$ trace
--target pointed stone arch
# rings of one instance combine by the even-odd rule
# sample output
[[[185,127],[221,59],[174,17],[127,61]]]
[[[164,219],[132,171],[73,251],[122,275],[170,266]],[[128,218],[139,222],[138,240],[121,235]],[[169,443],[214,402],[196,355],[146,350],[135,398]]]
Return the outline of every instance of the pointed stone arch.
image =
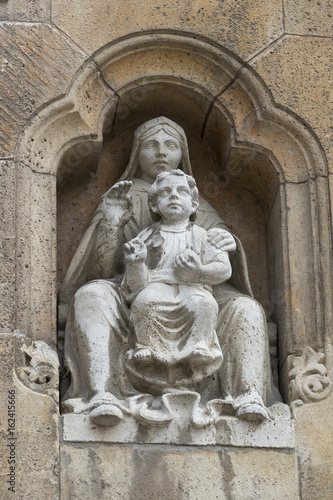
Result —
[[[268,89],[251,67],[223,48],[209,41],[184,34],[144,33],[113,42],[97,51],[77,73],[67,93],[45,106],[32,116],[22,133],[16,149],[17,181],[17,294],[16,299],[17,321],[16,326],[34,338],[56,343],[56,185],[73,176],[78,180],[100,169],[110,149],[107,145],[114,138],[129,144],[132,130],[149,118],[164,114],[183,126],[194,144],[203,143],[215,162],[208,178],[201,174],[207,197],[213,203],[220,195],[228,177],[228,186],[242,186],[261,204],[267,251],[268,302],[273,308],[273,319],[278,324],[280,341],[279,348],[281,369],[288,371],[287,356],[300,354],[307,346],[323,350],[332,327],[331,258],[328,181],[325,158],[321,147],[313,133],[301,119],[275,104]],[[115,161],[113,176],[115,181],[122,170]]]

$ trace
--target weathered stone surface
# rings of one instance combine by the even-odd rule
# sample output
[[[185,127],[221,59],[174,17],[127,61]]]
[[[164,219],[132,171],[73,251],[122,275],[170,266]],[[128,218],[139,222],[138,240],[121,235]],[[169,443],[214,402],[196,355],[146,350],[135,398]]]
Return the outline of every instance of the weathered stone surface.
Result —
[[[205,122],[207,132],[211,125],[204,120],[212,98],[236,77],[219,101],[228,118],[233,137],[219,133],[216,142],[223,138],[223,145],[256,144],[270,155],[271,164],[263,162],[262,168],[252,169],[230,188],[229,198],[222,200],[221,179],[214,184],[204,161],[196,172],[216,206],[242,207],[229,221],[239,229],[238,219],[243,219],[246,246],[250,247],[249,260],[256,296],[265,300],[267,275],[270,281],[270,299],[285,325],[279,329],[281,360],[296,348],[298,357],[311,346],[326,354],[325,367],[332,369],[332,359],[322,345],[325,339],[326,349],[333,331],[330,264],[332,223],[325,165],[312,159],[307,163],[295,148],[298,140],[302,151],[308,147],[300,128],[293,129],[293,139],[289,140],[290,121],[277,122],[281,133],[269,134],[276,124],[274,108],[266,106],[264,85],[246,101],[243,96],[252,92],[250,79],[240,77],[252,68],[246,67],[228,80],[220,78],[223,72],[205,72],[204,65],[196,62],[202,57],[193,49],[184,58],[167,55],[158,62],[152,55],[132,60],[130,53],[119,74],[105,73],[108,85],[119,82],[129,84],[120,96],[116,127],[135,127],[135,120],[153,118],[153,110],[170,109],[174,116],[196,133]],[[325,151],[333,173],[333,155],[331,131],[332,71],[332,48],[330,39],[321,37],[332,35],[332,4],[330,0],[287,0],[231,1],[207,0],[203,2],[149,0],[146,4],[136,1],[85,0],[81,2],[53,0],[54,12],[53,20],[65,34],[50,26],[27,23],[50,21],[50,0],[0,0],[0,41],[2,48],[0,95],[2,103],[0,157],[12,156],[21,127],[39,107],[64,94],[85,57],[75,43],[90,54],[118,38],[149,30],[185,32],[217,42],[252,64],[282,109],[299,115],[309,130],[313,129]],[[294,451],[217,447],[204,449],[153,444],[128,446],[94,442],[104,432],[79,425],[71,431],[93,433],[90,443],[64,444],[61,498],[66,499],[196,499],[316,499],[332,498],[332,398],[295,409],[298,473]],[[64,145],[59,135],[50,148],[51,133],[44,135],[44,128],[35,144],[47,139],[43,148],[31,149],[35,168],[40,158],[44,160],[37,176],[19,174],[17,206],[20,214],[14,228],[14,166],[8,162],[1,163],[0,250],[0,325],[13,328],[15,312],[19,324],[28,328],[38,338],[55,339],[55,180],[47,166],[56,166]],[[11,334],[0,334],[1,348],[1,401],[7,402],[8,390],[17,390],[17,456],[19,460],[16,498],[37,499],[59,499],[57,468],[58,418],[56,405],[50,397],[34,392],[14,376]],[[85,87],[71,119],[65,113],[56,125],[67,140],[96,133],[109,97],[102,89],[103,85]],[[87,177],[96,175],[98,148],[91,147],[89,155],[82,159],[88,150],[73,143],[73,152],[64,161],[61,181],[75,168],[78,175],[68,187],[73,205],[83,183],[79,173],[84,163]],[[89,200],[75,206],[76,219],[69,213],[68,233],[61,233],[68,239],[75,223],[87,224],[95,202],[105,189],[116,181],[126,162],[107,163],[110,172],[91,189]],[[155,91],[151,109],[144,115],[146,102],[139,93],[126,94],[136,77],[153,77],[146,85],[147,95],[158,82],[152,80],[159,72],[163,75],[165,61],[173,70],[168,75],[163,103]],[[8,473],[7,406],[0,407],[2,478]],[[168,109],[167,102],[175,91],[174,74],[178,84],[185,77],[189,83],[185,100],[180,92]],[[272,164],[280,164],[281,191],[275,190],[275,182],[264,184],[276,177],[265,175]],[[265,439],[285,439],[287,435],[276,420],[274,431]],[[266,266],[264,245],[268,233],[268,273],[257,276],[259,265]],[[286,361],[280,373],[287,395],[288,365]],[[265,50],[260,52],[282,35],[282,6],[286,32],[295,36],[285,36]],[[207,90],[192,101],[191,91],[197,85]],[[19,263],[15,270],[15,229],[19,236],[17,255]],[[4,480],[0,488],[0,497],[9,498]],[[256,446],[253,436],[246,434],[246,444]],[[306,183],[308,177],[321,176],[318,183]],[[14,286],[15,272],[17,276],[17,302],[15,307]],[[72,131],[80,119],[87,127],[79,125],[77,135]],[[70,248],[74,253],[75,241],[58,248]],[[290,182],[285,197],[284,181]],[[208,136],[203,133],[203,139],[210,146]],[[245,183],[253,174],[255,182]],[[21,20],[27,24],[9,24]],[[266,215],[269,228],[264,230]],[[72,133],[66,128],[70,120]],[[144,440],[146,428],[140,430]],[[85,185],[80,193],[85,198]],[[218,66],[226,66],[221,58]],[[114,149],[112,159],[119,153]]]
[[[9,417],[8,412],[14,408],[8,408],[9,404],[8,401],[14,401],[15,410],[17,405],[16,394],[12,392],[10,393],[7,391],[15,391],[13,368],[14,357],[13,356],[13,336],[9,330],[1,329],[0,332],[0,359],[1,373],[0,396],[1,403],[0,408],[0,441],[1,445],[0,460],[0,472],[3,479],[0,483],[0,493],[3,498],[8,498],[8,488],[11,484],[7,484],[7,480],[11,480],[7,475],[14,471],[9,469],[11,464],[15,469],[16,474],[16,463],[9,464],[7,460],[11,460],[10,453],[10,449],[7,445],[10,437],[9,425],[13,425],[12,429],[15,428],[15,421],[11,422],[8,421],[8,419],[16,416],[12,414]],[[16,432],[13,431],[13,435],[16,436]]]
[[[212,499],[225,500],[229,499],[252,498],[263,500],[279,500],[284,498],[299,499],[296,455],[291,452],[266,451],[249,449],[245,450],[223,448],[200,450],[189,447],[183,448],[137,445],[130,448],[126,446],[91,444],[87,447],[67,444],[62,446],[61,473],[61,498],[86,500],[97,497],[101,499],[144,500],[150,499],[173,500],[193,499],[197,500]]]
[[[333,176],[331,173],[328,178],[329,182],[330,201],[331,212],[332,210],[333,212]],[[332,219],[330,219],[330,224],[331,230],[333,233],[333,223]]]
[[[65,92],[73,76],[83,61],[85,56],[80,50],[55,28],[40,24],[1,23],[0,27],[1,63],[2,70],[0,76],[0,96],[2,105],[1,118],[0,157],[12,155],[20,129],[29,116],[40,106]]]
[[[50,21],[51,15],[51,0],[3,0],[0,4],[0,20],[11,21],[23,21],[34,22],[39,21],[46,22]]]
[[[188,145],[184,128],[162,115],[146,122],[136,130],[128,164],[122,178],[103,195],[92,222],[83,237],[69,267],[59,293],[59,330],[66,328],[64,366],[70,370],[71,383],[63,401],[63,411],[88,414],[92,423],[104,426],[118,425],[128,414],[148,425],[164,425],[182,414],[179,425],[184,429],[203,427],[214,422],[218,426],[220,416],[225,414],[259,423],[272,417],[265,406],[271,406],[280,396],[273,394],[270,379],[269,352],[266,319],[263,309],[251,297],[242,245],[223,226],[223,221],[211,206],[200,201],[190,163]],[[243,256],[233,261],[227,253]],[[195,215],[198,225],[191,222]],[[168,442],[168,435],[161,440]]]
[[[55,204],[56,188],[56,180],[54,176],[32,173],[30,168],[20,165],[18,169],[17,181],[18,187],[18,203],[24,210],[19,209],[18,230],[20,236],[18,240],[16,278],[17,288],[16,292],[17,302],[20,306],[17,311],[15,326],[35,339],[41,339],[52,344],[56,344],[56,257],[54,250],[56,243],[56,208]],[[48,202],[53,199],[53,204]]]
[[[112,89],[122,95],[125,91],[132,90],[133,94],[141,92],[137,82],[166,82],[178,85],[182,84],[190,88],[194,86],[194,90],[211,100],[211,96],[219,93],[234,79],[242,64],[238,59],[229,55],[225,50],[221,51],[213,45],[208,46],[202,40],[187,36],[180,36],[176,33],[169,34],[159,33],[147,35],[147,33],[120,41],[115,46],[111,45],[94,55],[94,60],[103,74],[105,80]],[[147,108],[147,95],[142,105]],[[224,59],[224,64],[221,64],[221,55]],[[199,102],[199,107],[206,106]]]
[[[15,170],[13,162],[7,161],[0,161],[0,197],[1,201],[0,206],[0,266],[1,272],[0,295],[0,328],[13,328],[15,298],[14,300],[15,280],[15,189],[16,185],[15,178]]]
[[[281,362],[285,356],[296,348],[302,350],[311,343],[315,345],[316,340],[320,348],[320,338],[317,337],[317,316],[315,294],[315,288],[313,285],[315,279],[313,265],[313,248],[309,245],[304,249],[303,244],[304,240],[311,241],[311,235],[313,230],[311,216],[310,189],[309,183],[297,184],[288,183],[285,187],[288,225],[295,230],[288,232],[289,262],[289,275],[287,278],[290,283],[291,299],[286,304],[286,308],[290,309],[291,312],[289,316],[291,321],[289,328],[288,336],[282,340],[280,347]],[[298,224],[301,219],[309,221],[308,223]],[[300,259],[300,252],[302,252],[302,259]]]
[[[324,353],[314,351],[311,347],[307,347],[304,351],[301,356],[292,356],[289,360],[291,368],[289,372],[289,383],[290,401],[297,401],[301,400],[305,403],[309,403],[318,402],[327,398],[332,392],[333,387],[326,366],[326,361]]]
[[[1,386],[1,406],[0,410],[1,420],[1,473],[0,494],[1,498],[25,498],[31,500],[47,499],[58,500],[58,409],[56,404],[50,396],[34,392],[19,381],[16,376],[14,366],[13,334],[2,332],[0,336]],[[13,473],[13,469],[10,470],[10,466],[15,467],[15,494],[7,489],[12,485],[7,483],[7,474]],[[12,458],[16,462],[8,463]]]
[[[277,453],[267,450],[266,455],[259,450],[233,451],[228,454],[230,458],[232,475],[231,480],[231,494],[229,498],[237,500],[242,498],[264,500],[278,500],[285,497],[286,498],[295,500],[300,498],[297,462],[297,457],[295,453]]]
[[[178,0],[171,2],[149,0],[142,9],[142,2],[136,1],[115,2],[91,0],[85,0],[79,3],[73,0],[69,3],[64,4],[62,0],[54,0],[52,4],[52,21],[63,30],[77,43],[91,53],[105,44],[122,36],[147,30],[182,30],[189,33],[206,36],[222,44],[242,57],[246,58],[267,45],[282,34],[282,6],[280,0],[272,0],[268,2],[263,0],[254,3],[249,0],[235,2],[231,0],[222,3],[217,0],[210,0],[204,3]]]
[[[331,268],[330,260],[331,244],[329,240],[330,226],[327,210],[329,204],[327,179],[319,176],[316,180],[307,183],[293,184],[288,182],[285,186],[285,210],[287,225],[293,229],[288,231],[287,241],[283,241],[289,247],[289,267],[284,266],[283,272],[290,283],[290,297],[286,296],[285,305],[286,310],[290,312],[285,338],[281,339],[280,348],[280,360],[284,359],[285,355],[293,350],[301,354],[307,346],[312,346],[315,350],[322,352],[325,344],[332,336],[332,326],[331,311],[332,295],[331,274],[326,271]],[[304,245],[306,238],[309,243]],[[317,254],[320,258],[316,258]]]
[[[284,2],[285,24],[286,32],[293,34],[313,35],[322,36],[332,36],[333,16],[333,5],[331,0],[322,0],[314,2],[307,0],[287,0]]]
[[[300,474],[300,479],[302,498],[306,499],[317,500],[328,499],[333,497],[333,471],[332,467],[333,459],[333,435],[331,431],[333,427],[332,406],[333,408],[333,396],[318,404],[304,405],[295,409],[294,413],[295,417],[296,432],[298,447]]]
[[[333,100],[332,72],[333,56],[333,47],[330,39],[310,37],[286,36],[253,60],[252,65],[269,87],[277,103],[290,109],[304,119],[321,140],[330,164],[331,172],[333,169],[333,146],[331,122],[332,118],[331,104]]]
[[[84,415],[67,414],[63,415],[63,435],[64,441],[73,442],[97,442],[124,443],[137,442],[150,443],[185,444],[202,446],[206,445],[226,445],[242,447],[293,449],[295,447],[293,422],[290,418],[290,411],[288,407],[280,403],[270,408],[274,419],[258,425],[257,423],[242,421],[233,417],[221,417],[216,425],[208,425],[204,428],[196,428],[192,425],[188,416],[180,404],[177,408],[178,415],[166,426],[157,426],[141,425],[132,417],[127,417],[118,426],[105,428],[91,423],[88,416]],[[184,420],[188,428],[192,427],[189,432],[184,431]]]
[[[17,151],[17,158],[36,172],[57,175],[59,182],[59,190],[63,185],[64,179],[68,178],[71,174],[81,178],[87,175],[86,169],[95,170],[103,138],[103,126],[105,126],[105,132],[112,130],[113,118],[112,112],[116,106],[117,98],[104,81],[95,64],[90,61],[86,61],[77,73],[66,94],[48,105],[31,119],[20,139]]]

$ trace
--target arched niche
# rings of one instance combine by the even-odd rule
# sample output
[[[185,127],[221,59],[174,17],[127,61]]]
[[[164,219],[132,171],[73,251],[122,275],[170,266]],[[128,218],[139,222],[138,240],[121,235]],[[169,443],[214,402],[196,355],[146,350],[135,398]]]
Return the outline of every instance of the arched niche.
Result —
[[[98,51],[78,73],[67,94],[39,111],[24,130],[17,148],[18,182],[18,247],[17,326],[32,336],[53,342],[56,338],[56,250],[58,246],[58,277],[60,282],[81,237],[90,220],[100,195],[119,178],[127,163],[134,131],[144,121],[160,115],[166,115],[184,127],[188,136],[193,170],[202,194],[217,210],[243,242],[249,261],[249,269],[255,295],[278,325],[280,366],[282,370],[289,370],[285,360],[291,355],[301,353],[306,346],[323,349],[331,327],[330,317],[331,279],[326,270],[330,268],[329,225],[324,209],[328,206],[328,191],[325,160],[321,149],[312,133],[298,118],[276,106],[267,88],[250,67],[219,46],[186,35],[153,33],[136,36],[114,42]],[[58,198],[58,226],[56,212],[56,198]],[[287,379],[282,388],[286,394]]]

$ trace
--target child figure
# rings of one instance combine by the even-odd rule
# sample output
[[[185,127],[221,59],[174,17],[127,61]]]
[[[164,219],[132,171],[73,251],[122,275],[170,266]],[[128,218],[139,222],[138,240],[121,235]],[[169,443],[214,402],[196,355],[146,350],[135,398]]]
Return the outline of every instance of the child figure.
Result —
[[[228,253],[220,250],[209,242],[209,233],[193,223],[199,203],[199,194],[193,177],[187,175],[180,170],[173,170],[158,175],[148,194],[149,207],[153,220],[157,221],[124,246],[126,270],[122,286],[123,295],[130,304],[130,317],[135,346],[127,354],[127,367],[131,374],[143,382],[159,386],[176,387],[190,385],[215,372],[222,364],[222,354],[215,330],[217,321],[218,306],[213,296],[213,285],[224,282],[231,277],[231,266]]]

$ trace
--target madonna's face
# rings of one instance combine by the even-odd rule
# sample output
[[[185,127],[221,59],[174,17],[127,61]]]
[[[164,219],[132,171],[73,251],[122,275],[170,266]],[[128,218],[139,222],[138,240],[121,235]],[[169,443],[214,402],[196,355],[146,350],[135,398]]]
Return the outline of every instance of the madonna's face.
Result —
[[[160,130],[155,134],[144,140],[141,144],[139,152],[139,163],[142,172],[141,177],[144,180],[150,183],[154,182],[157,175],[162,172],[173,170],[178,168],[182,155],[181,146],[179,140],[162,130]]]

